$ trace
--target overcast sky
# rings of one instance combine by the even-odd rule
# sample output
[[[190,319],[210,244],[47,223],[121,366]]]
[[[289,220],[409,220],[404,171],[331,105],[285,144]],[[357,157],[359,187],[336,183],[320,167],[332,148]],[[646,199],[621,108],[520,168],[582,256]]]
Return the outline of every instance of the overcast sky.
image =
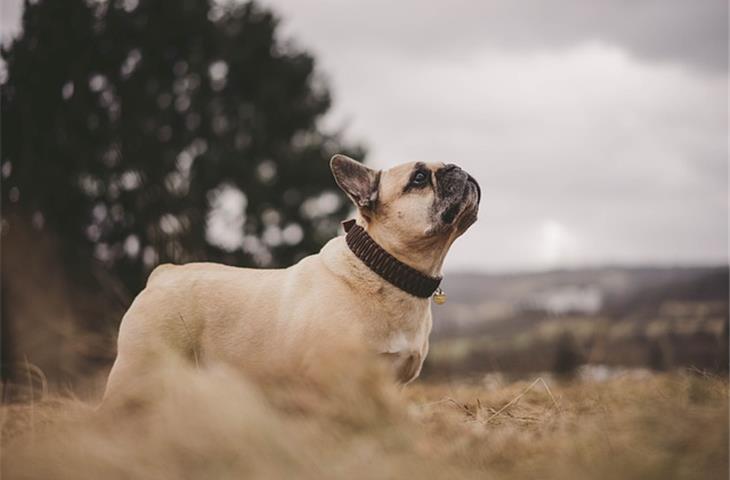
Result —
[[[332,124],[346,124],[348,132],[370,145],[369,161],[382,168],[405,160],[457,162],[480,180],[483,192],[480,220],[455,246],[447,261],[447,269],[510,270],[618,263],[692,264],[727,261],[728,235],[727,110],[728,106],[727,45],[727,3],[723,0],[686,1],[664,0],[647,1],[513,0],[429,2],[415,1],[268,0],[282,16],[285,33],[315,53],[336,95]]]
[[[483,194],[480,219],[456,245],[447,260],[447,271],[534,269],[612,264],[686,264],[727,262],[728,244],[728,14],[726,0],[652,0],[587,2],[583,0],[512,0],[428,2],[422,1],[266,0],[283,18],[284,34],[314,54],[334,93],[334,108],[326,124],[346,127],[347,134],[369,146],[369,162],[381,168],[407,161],[440,161],[460,164],[481,182]],[[1,0],[3,33],[16,29],[18,0]]]

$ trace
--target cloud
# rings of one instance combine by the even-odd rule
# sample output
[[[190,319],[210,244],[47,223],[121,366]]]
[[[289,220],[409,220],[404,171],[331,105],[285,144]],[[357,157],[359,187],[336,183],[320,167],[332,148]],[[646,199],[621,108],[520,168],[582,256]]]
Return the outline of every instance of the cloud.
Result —
[[[617,263],[652,263],[673,264],[722,262],[727,260],[727,75],[722,67],[726,53],[724,3],[641,2],[634,8],[627,2],[453,2],[443,5],[394,2],[390,10],[385,3],[320,2],[315,4],[275,1],[285,18],[285,29],[307,47],[312,47],[334,86],[336,108],[330,123],[348,122],[350,132],[367,140],[371,147],[370,161],[381,167],[412,160],[456,162],[472,172],[483,184],[484,198],[479,222],[457,244],[447,260],[447,269],[513,269]],[[546,239],[545,225],[559,225],[563,240]]]
[[[532,268],[550,265],[541,254],[545,241],[539,229],[552,218],[576,237],[560,254],[563,266],[615,262],[689,263],[723,260],[727,253],[727,199],[726,100],[725,80],[673,66],[643,64],[614,47],[596,44],[548,53],[518,56],[487,50],[464,65],[435,65],[431,63],[369,81],[373,89],[395,93],[378,103],[370,100],[349,106],[359,113],[353,125],[378,140],[374,154],[379,165],[387,165],[394,159],[455,162],[461,164],[481,181],[484,193],[481,221],[462,239],[448,261],[451,267]],[[409,88],[397,89],[397,82]]]
[[[485,47],[524,52],[551,50],[589,42],[597,42],[614,45],[643,60],[679,63],[722,73],[726,70],[728,58],[728,3],[724,0],[645,0],[638,2],[620,0],[593,2],[582,0],[489,0],[485,1],[457,0],[446,2],[401,1],[395,2],[383,0],[357,1],[314,0],[306,2],[295,0],[272,0],[266,3],[276,6],[290,23],[310,27],[310,34],[303,41],[326,44],[329,51],[339,51],[356,59],[360,52],[375,50],[419,57],[461,56]]]

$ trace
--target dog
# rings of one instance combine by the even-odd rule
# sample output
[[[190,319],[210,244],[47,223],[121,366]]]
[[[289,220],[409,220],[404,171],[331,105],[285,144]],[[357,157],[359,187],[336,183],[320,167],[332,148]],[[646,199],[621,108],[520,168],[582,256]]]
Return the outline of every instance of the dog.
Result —
[[[137,296],[123,318],[119,329],[117,356],[108,379],[104,399],[121,394],[134,379],[154,367],[164,353],[172,351],[200,363],[224,362],[252,372],[263,371],[272,365],[283,365],[295,358],[306,358],[307,353],[354,342],[386,358],[399,381],[406,384],[418,376],[428,351],[432,319],[430,298],[435,292],[441,300],[444,294],[438,289],[443,262],[452,243],[476,221],[481,192],[476,179],[454,164],[412,162],[378,172],[348,157],[337,154],[329,162],[336,183],[356,205],[356,219],[345,224],[348,234],[331,239],[320,251],[285,269],[248,269],[201,262],[182,265],[163,264],[153,270],[143,291]]]

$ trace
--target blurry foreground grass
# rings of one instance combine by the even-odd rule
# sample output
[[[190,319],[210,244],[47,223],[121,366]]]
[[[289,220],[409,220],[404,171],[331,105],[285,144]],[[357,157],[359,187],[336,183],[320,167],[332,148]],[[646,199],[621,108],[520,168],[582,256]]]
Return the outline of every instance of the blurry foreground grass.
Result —
[[[380,369],[361,362],[336,371],[320,371],[315,377],[272,377],[257,387],[229,369],[199,370],[183,365],[170,365],[166,371],[138,386],[138,403],[131,407],[98,411],[83,401],[58,396],[27,404],[2,406],[2,472],[5,479],[227,478],[416,478],[665,479],[669,478],[724,479],[728,474],[728,385],[726,380],[692,373],[678,373],[636,378],[628,376],[601,383],[548,382],[549,392],[542,381],[494,385],[471,383],[438,384],[416,383],[402,389],[391,385]]]

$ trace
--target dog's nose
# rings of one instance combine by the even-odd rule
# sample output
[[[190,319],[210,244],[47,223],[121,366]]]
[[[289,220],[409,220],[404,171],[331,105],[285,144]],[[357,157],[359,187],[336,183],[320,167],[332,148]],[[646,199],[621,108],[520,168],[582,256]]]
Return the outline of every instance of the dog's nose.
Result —
[[[469,182],[474,183],[472,184],[476,187],[477,195],[477,203],[479,203],[481,199],[481,189],[479,184],[474,177],[469,174],[467,174],[467,178]]]

